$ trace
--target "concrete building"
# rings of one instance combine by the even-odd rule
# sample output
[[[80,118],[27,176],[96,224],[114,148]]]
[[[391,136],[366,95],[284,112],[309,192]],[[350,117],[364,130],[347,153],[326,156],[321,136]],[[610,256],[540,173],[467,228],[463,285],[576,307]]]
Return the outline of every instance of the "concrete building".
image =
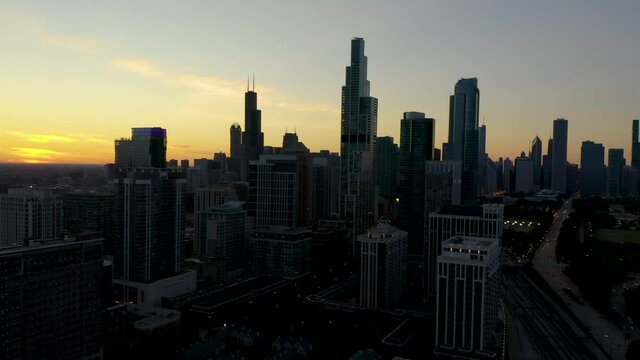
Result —
[[[442,243],[441,254],[438,258],[436,328],[436,341],[435,354],[454,358],[471,358],[475,359],[494,358],[498,349],[496,337],[501,293],[500,266],[500,245],[498,241],[475,237],[453,236]]]
[[[583,141],[581,148],[581,157],[580,168],[579,187],[582,197],[595,196],[602,196],[604,193],[605,172],[604,157],[604,145],[590,141]]]
[[[346,82],[342,88],[340,153],[341,157],[341,214],[347,223],[347,230],[354,247],[357,235],[365,233],[368,228],[374,225],[377,217],[376,211],[377,205],[375,157],[377,128],[378,102],[376,98],[370,96],[370,84],[367,78],[367,58],[364,51],[364,39],[355,37],[351,42],[351,57],[350,66],[346,66]]]
[[[387,223],[380,223],[358,237],[356,245],[356,258],[358,262],[358,270],[360,279],[358,300],[361,306],[374,307],[385,307],[398,304],[403,298],[407,290],[408,244],[407,233]]]
[[[153,128],[132,128],[132,135],[130,139],[123,138],[115,141],[115,167],[120,168],[149,167],[162,168],[166,167],[167,134],[166,129],[155,127]]]
[[[424,213],[427,214],[437,210],[443,206],[456,205],[460,205],[461,201],[461,163],[453,161],[427,161],[425,164],[425,209]]]
[[[534,160],[526,156],[523,151],[520,156],[515,159],[515,192],[520,192],[529,193],[534,191]]]
[[[562,193],[566,193],[566,182],[567,184],[566,175],[567,153],[568,129],[568,121],[565,119],[556,119],[553,123],[553,146],[551,170],[551,189]]]
[[[426,247],[425,259],[426,281],[425,288],[429,297],[436,296],[437,265],[438,257],[441,253],[441,245],[448,238],[458,236],[480,237],[489,240],[501,242],[503,230],[504,205],[498,204],[487,204],[480,206],[454,206],[444,207],[437,211],[429,214],[428,225],[425,229]]]
[[[59,239],[63,228],[63,211],[61,198],[49,190],[26,188],[8,189],[7,194],[0,194],[0,248],[4,247],[28,245],[29,240],[39,240],[44,241],[48,240]]]
[[[100,359],[102,351],[103,317],[103,266],[102,239],[79,241],[58,241],[32,242],[30,246],[0,249],[0,357],[7,360],[20,359]]]
[[[625,189],[623,180],[624,178],[624,170],[626,165],[626,161],[624,157],[624,149],[608,149],[608,156],[607,179],[607,197],[614,198],[625,196],[624,189]]]
[[[311,255],[312,239],[310,230],[297,228],[299,229],[283,229],[261,230],[254,232],[250,239],[250,258],[253,273],[262,275],[277,276],[287,279],[295,279],[309,274],[311,267]]]
[[[248,258],[249,233],[250,229],[246,212],[243,208],[243,203],[236,201],[230,201],[223,204],[210,207],[209,211],[205,213],[206,221],[206,237],[203,249],[203,257],[208,263],[213,265],[212,281],[216,282],[220,281],[224,282],[239,278],[245,271]]]

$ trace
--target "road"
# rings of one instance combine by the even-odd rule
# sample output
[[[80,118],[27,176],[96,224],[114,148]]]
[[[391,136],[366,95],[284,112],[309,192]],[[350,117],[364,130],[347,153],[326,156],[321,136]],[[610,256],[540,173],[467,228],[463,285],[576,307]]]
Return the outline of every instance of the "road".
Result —
[[[569,215],[573,211],[571,207],[571,200],[567,200],[556,213],[554,221],[532,260],[532,264],[534,268],[560,297],[574,314],[588,327],[591,334],[611,358],[615,360],[623,360],[629,340],[624,336],[624,331],[612,322],[605,318],[584,299],[578,287],[563,273],[564,265],[557,261],[555,252],[558,236],[562,223]],[[562,288],[568,288],[581,300],[582,304],[577,304]],[[637,338],[637,332],[630,337]]]

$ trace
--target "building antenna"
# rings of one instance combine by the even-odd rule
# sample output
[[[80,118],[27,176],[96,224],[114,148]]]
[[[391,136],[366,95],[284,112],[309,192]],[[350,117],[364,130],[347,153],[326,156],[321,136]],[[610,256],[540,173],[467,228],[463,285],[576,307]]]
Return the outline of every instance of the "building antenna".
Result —
[[[255,93],[255,74],[253,74],[253,90]]]
[[[249,74],[247,77],[247,93],[249,90]]]

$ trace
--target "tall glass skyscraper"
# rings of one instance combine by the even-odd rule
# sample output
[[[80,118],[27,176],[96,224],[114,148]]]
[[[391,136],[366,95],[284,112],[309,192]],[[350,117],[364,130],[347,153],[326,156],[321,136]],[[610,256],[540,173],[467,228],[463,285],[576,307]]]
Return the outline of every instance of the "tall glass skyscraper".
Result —
[[[115,163],[116,167],[121,168],[147,167],[166,168],[166,160],[167,138],[166,129],[158,127],[152,128],[132,128],[132,137],[129,139],[123,138],[115,141]]]
[[[454,95],[450,96],[450,106],[448,142],[445,146],[444,160],[462,161],[462,190],[461,195],[463,204],[473,204],[477,202],[478,185],[478,168],[479,136],[478,125],[479,103],[479,91],[476,78],[470,78],[468,79],[460,79],[456,84],[454,91]]]
[[[567,143],[568,135],[568,121],[565,119],[556,119],[553,123],[553,143],[551,179],[551,189],[562,193],[566,192]]]
[[[378,102],[376,98],[370,96],[370,84],[367,78],[367,58],[364,54],[364,40],[360,38],[353,38],[351,44],[351,63],[346,68],[346,82],[342,89],[341,126],[341,213],[347,223],[347,230],[354,242],[357,236],[363,233],[374,224],[376,216],[375,153],[377,130],[377,114]]]
[[[533,140],[531,146],[531,150],[529,156],[533,162],[533,183],[538,191],[540,190],[542,183],[542,141],[537,135]]]

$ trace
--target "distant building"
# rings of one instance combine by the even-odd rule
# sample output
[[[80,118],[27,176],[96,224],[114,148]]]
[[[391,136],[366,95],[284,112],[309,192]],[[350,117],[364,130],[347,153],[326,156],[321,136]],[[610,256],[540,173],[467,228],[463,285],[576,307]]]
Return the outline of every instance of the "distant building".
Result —
[[[438,258],[436,329],[436,345],[434,353],[454,358],[456,354],[464,358],[493,358],[498,347],[496,336],[499,318],[498,313],[501,295],[500,266],[500,246],[499,241],[463,236],[453,236],[442,243],[441,254]]]
[[[567,153],[568,129],[568,121],[564,119],[556,119],[553,123],[553,146],[552,161],[551,184],[551,189],[562,193],[566,193],[566,175]]]
[[[567,163],[566,166],[566,194],[572,194],[578,190],[578,182],[579,170],[577,164]]]
[[[604,192],[605,171],[604,158],[604,145],[590,141],[583,141],[581,148],[580,176],[579,181],[579,186],[582,197],[595,196],[602,196]]]
[[[102,239],[81,241],[54,241],[35,243],[28,247],[17,247],[0,250],[0,354],[3,359],[101,359],[103,326],[103,264]]]
[[[626,161],[624,157],[624,149],[608,149],[608,156],[607,179],[607,196],[611,198],[615,198],[624,196],[624,185],[623,181],[624,169],[626,165]]]
[[[396,198],[397,193],[397,184],[398,158],[398,146],[394,142],[394,138],[389,136],[378,137],[376,143],[376,184],[379,188],[379,197],[389,200]]]
[[[381,223],[358,237],[356,245],[356,258],[358,262],[358,271],[360,276],[359,291],[359,304],[368,307],[384,307],[398,304],[405,295],[407,288],[407,261],[408,252],[407,233],[386,223]]]
[[[132,135],[130,139],[123,138],[115,141],[115,166],[119,168],[150,167],[161,168],[166,168],[166,160],[167,138],[166,130],[158,127],[152,128],[132,128]]]
[[[542,164],[542,141],[537,135],[533,140],[531,145],[531,149],[529,155],[533,162],[533,183],[535,191],[539,191],[542,187],[543,183]]]
[[[64,215],[63,223],[65,228],[70,234],[75,235],[85,232],[95,233],[104,238],[104,254],[113,255],[113,215],[114,193],[75,192],[73,193],[66,193],[62,195]]]
[[[227,281],[238,278],[242,275],[245,270],[248,258],[248,238],[250,229],[248,225],[246,212],[243,208],[243,202],[230,201],[220,205],[212,206],[206,214],[206,237],[203,250],[203,257],[209,263],[214,265],[215,276],[213,276],[215,281]]]
[[[632,123],[632,152],[631,167],[640,172],[640,120],[635,119]]]
[[[253,89],[249,91],[249,84],[247,84],[247,91],[245,94],[245,117],[244,132],[242,132],[242,137],[243,155],[246,161],[256,161],[263,152],[264,148],[264,134],[261,129],[261,111],[257,107],[257,94],[255,91],[255,82]]]
[[[500,204],[486,204],[481,206],[454,206],[444,207],[437,211],[429,214],[428,227],[425,228],[426,247],[425,262],[426,277],[425,286],[428,296],[436,296],[437,261],[443,241],[454,236],[461,236],[480,237],[489,240],[494,240],[501,242],[503,230],[504,206]]]
[[[220,186],[200,188],[194,193],[194,233],[193,240],[194,256],[199,257],[204,256],[206,233],[206,215],[212,206],[218,206],[230,201],[238,200],[237,195],[232,187],[225,185],[220,185]]]
[[[307,229],[281,229],[262,230],[256,231],[250,238],[250,256],[252,269],[255,274],[274,276],[278,276],[286,279],[295,279],[309,274],[311,267],[311,232]]]
[[[506,193],[515,192],[515,185],[512,180],[514,171],[513,166],[513,162],[509,158],[505,158],[503,162],[503,172],[501,175],[502,177],[503,189]]]
[[[549,138],[547,146],[547,154],[543,156],[542,165],[542,178],[543,183],[542,189],[551,189],[551,179],[552,167],[553,143],[553,139]]]
[[[0,247],[19,246],[28,245],[29,240],[48,240],[59,239],[63,228],[63,218],[62,199],[49,190],[25,188],[8,189],[7,194],[0,194]]]
[[[461,201],[461,163],[453,161],[427,161],[425,164],[425,213],[427,215],[443,206],[454,205],[460,205]]]
[[[526,156],[524,152],[522,152],[520,157],[515,158],[515,192],[520,192],[529,193],[533,191],[534,179],[534,160]]]
[[[338,215],[340,202],[339,198],[340,194],[339,188],[340,184],[340,158],[338,154],[327,151],[312,155],[312,202],[311,200],[312,208],[311,217],[314,224],[323,219],[330,219],[332,215]]]

